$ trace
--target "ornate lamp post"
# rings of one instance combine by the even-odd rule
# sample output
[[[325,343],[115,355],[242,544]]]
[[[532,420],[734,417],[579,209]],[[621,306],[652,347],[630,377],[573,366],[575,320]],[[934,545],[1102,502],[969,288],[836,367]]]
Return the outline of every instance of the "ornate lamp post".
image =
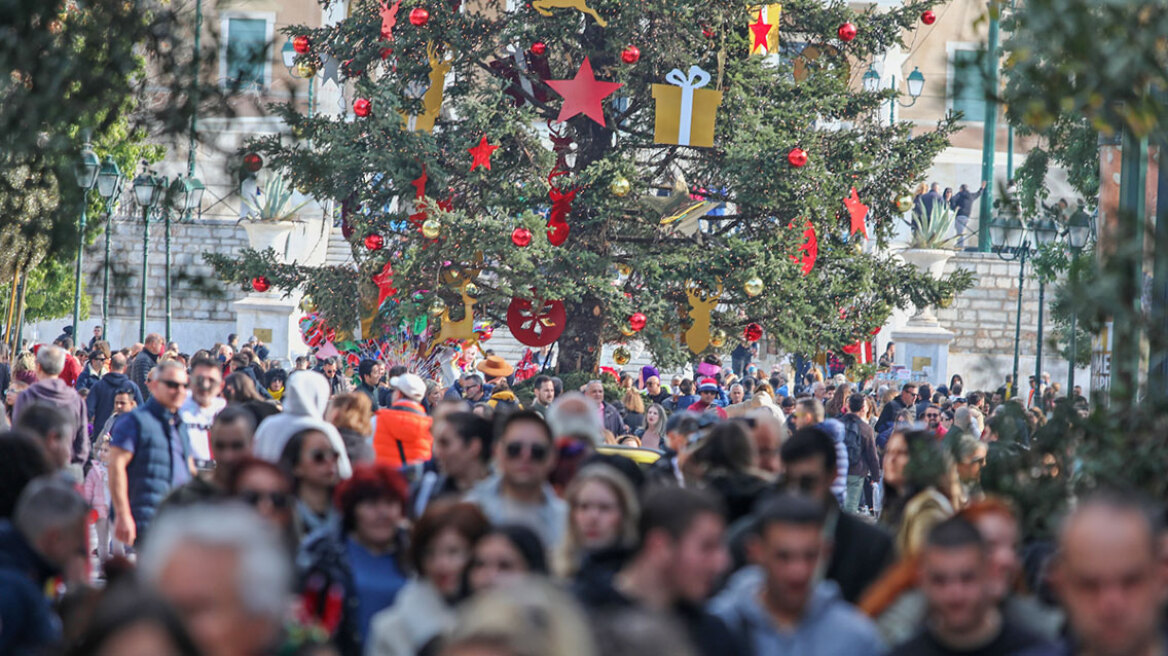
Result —
[[[171,329],[172,315],[171,306],[171,251],[170,241],[171,231],[171,210],[178,211],[180,220],[191,212],[200,209],[205,186],[201,181],[191,176],[186,177],[177,177],[169,187],[167,206],[164,210],[165,232],[165,336],[167,343],[171,341],[172,334]]]
[[[82,189],[81,210],[78,235],[78,247],[76,260],[75,283],[72,322],[72,333],[75,340],[77,339],[80,307],[80,293],[84,246],[84,238],[87,220],[86,213],[86,205],[88,201],[88,193],[94,186],[97,180],[100,166],[100,160],[92,149],[91,144],[86,143],[83,148],[80,159],[75,165],[75,173],[78,185]]]
[[[988,226],[995,253],[1002,259],[1006,261],[1018,260],[1020,265],[1019,270],[1018,297],[1012,376],[1012,396],[1017,394],[1018,386],[1020,331],[1022,304],[1022,292],[1025,275],[1025,261],[1031,250],[1031,243],[1026,238],[1026,228],[1017,217],[1004,218],[996,217]]]
[[[108,311],[110,255],[113,207],[118,197],[120,197],[125,179],[121,174],[120,168],[111,156],[107,155],[101,166],[97,179],[98,192],[105,204],[106,215],[105,244],[105,253],[103,269],[102,324],[102,334],[104,339],[108,340]]]
[[[146,312],[148,277],[149,231],[149,211],[159,202],[165,183],[165,179],[154,175],[147,170],[134,178],[132,185],[136,202],[142,210],[144,229],[142,273],[140,305],[140,319],[139,342],[144,342],[146,333]]]
[[[1088,243],[1092,235],[1091,217],[1081,209],[1069,217],[1068,226],[1065,232],[1067,243],[1071,252],[1072,262],[1071,272],[1075,272],[1075,262]],[[1070,357],[1066,395],[1072,399],[1075,377],[1075,363],[1077,352],[1076,344],[1077,322],[1077,312],[1072,312],[1070,330]]]

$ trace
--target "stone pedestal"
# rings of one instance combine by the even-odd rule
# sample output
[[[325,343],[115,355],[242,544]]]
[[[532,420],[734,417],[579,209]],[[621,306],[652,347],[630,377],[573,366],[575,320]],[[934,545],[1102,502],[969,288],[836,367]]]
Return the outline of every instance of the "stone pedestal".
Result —
[[[891,338],[896,344],[896,363],[906,367],[915,374],[923,374],[928,381],[937,384],[947,382],[949,346],[954,338],[954,333],[942,327],[930,307],[917,308],[916,314],[910,318],[905,327],[892,332]],[[906,249],[899,254],[905,262],[938,279],[943,275],[945,265],[955,252],[944,249]]]
[[[310,349],[301,338],[298,322],[301,314],[299,307],[302,295],[298,292],[285,298],[280,294],[269,292],[263,294],[253,293],[233,303],[236,312],[235,331],[243,344],[253,334],[267,345],[270,352],[269,358],[276,358],[291,363],[296,356],[309,353]]]

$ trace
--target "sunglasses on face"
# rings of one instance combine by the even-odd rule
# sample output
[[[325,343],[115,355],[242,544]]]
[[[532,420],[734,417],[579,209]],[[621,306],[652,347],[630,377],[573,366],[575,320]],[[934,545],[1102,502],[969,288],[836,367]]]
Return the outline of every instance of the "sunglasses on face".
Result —
[[[934,413],[927,413],[923,416],[927,419],[936,419],[941,415]]]
[[[246,443],[242,441],[232,441],[230,442],[213,442],[212,447],[213,451],[218,452],[239,451],[237,452],[245,451],[247,447]]]
[[[542,444],[527,444],[519,442],[513,442],[505,445],[505,454],[508,459],[513,460],[519,459],[526,450],[533,461],[540,462],[546,459],[549,453],[549,447]]]
[[[157,381],[172,390],[184,389],[188,387],[188,383],[180,381],[168,380],[163,380]]]
[[[309,452],[309,459],[316,464],[322,464],[326,462],[335,462],[338,458],[338,453],[334,450],[315,449]]]
[[[267,500],[275,509],[282,510],[289,507],[291,500],[289,495],[283,492],[270,492],[251,490],[243,490],[239,495],[241,500],[245,503],[253,507],[258,507],[263,500]]]

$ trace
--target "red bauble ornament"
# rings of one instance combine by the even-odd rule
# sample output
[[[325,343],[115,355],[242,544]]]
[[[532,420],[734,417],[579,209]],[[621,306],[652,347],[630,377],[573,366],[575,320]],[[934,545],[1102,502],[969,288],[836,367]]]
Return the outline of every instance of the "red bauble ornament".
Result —
[[[530,230],[522,227],[516,227],[511,234],[511,240],[516,247],[523,248],[527,247],[531,242],[533,236]]]
[[[429,19],[429,12],[425,9],[420,7],[416,7],[409,13],[409,20],[412,25],[420,27],[425,25]]]
[[[370,115],[372,106],[371,101],[365,98],[356,98],[353,103],[353,110],[355,115],[359,117],[366,117]]]
[[[269,279],[264,276],[257,276],[251,280],[252,288],[257,292],[267,292],[271,285]]]
[[[532,53],[536,55],[541,56],[545,54],[547,49],[547,45],[542,42],[536,42],[532,44],[530,49]]]
[[[629,317],[628,324],[633,331],[638,332],[644,328],[647,323],[647,319],[646,315],[640,312],[636,312]]]
[[[808,156],[806,152],[800,148],[795,147],[788,152],[787,158],[790,164],[795,167],[801,167],[807,164],[808,160]]]
[[[934,11],[930,10],[927,10],[921,13],[921,20],[924,24],[928,25],[932,25],[936,21],[937,17]]]
[[[384,246],[384,239],[380,234],[374,233],[370,233],[364,237],[364,244],[367,249],[371,251],[376,251],[382,249]]]
[[[263,165],[263,159],[258,153],[250,152],[244,155],[243,162],[244,167],[248,172],[255,173],[262,169]]]
[[[857,34],[857,29],[855,25],[849,22],[845,22],[838,27],[837,34],[841,40],[847,42],[853,40]]]
[[[752,322],[745,327],[743,336],[746,341],[751,343],[759,341],[763,335],[763,328],[757,323]]]
[[[633,45],[628,45],[622,52],[621,57],[623,62],[627,64],[635,64],[639,59],[641,54],[639,49]]]
[[[311,45],[310,39],[304,35],[299,35],[293,38],[293,47],[295,52],[299,54],[306,54],[309,52]]]

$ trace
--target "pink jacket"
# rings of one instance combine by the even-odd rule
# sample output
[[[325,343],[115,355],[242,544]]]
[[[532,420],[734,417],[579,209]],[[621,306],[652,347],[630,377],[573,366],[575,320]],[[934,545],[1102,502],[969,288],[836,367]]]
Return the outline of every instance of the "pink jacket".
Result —
[[[82,495],[101,519],[109,516],[109,505],[107,501],[108,477],[108,470],[98,463],[94,463],[85,479],[82,488]]]

